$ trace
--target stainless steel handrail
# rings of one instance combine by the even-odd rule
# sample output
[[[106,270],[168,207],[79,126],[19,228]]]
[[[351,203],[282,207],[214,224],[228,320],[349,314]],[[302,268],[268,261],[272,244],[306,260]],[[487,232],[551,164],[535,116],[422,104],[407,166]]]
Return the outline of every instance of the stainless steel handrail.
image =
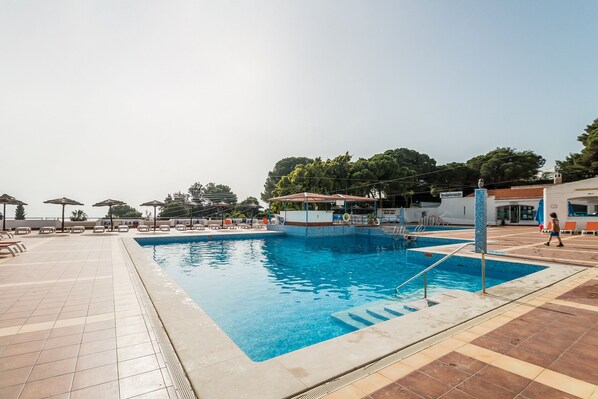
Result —
[[[395,288],[395,296],[397,296],[399,289],[410,282],[414,280],[423,274],[424,276],[424,298],[427,298],[427,278],[426,273],[453,256],[458,252],[467,246],[475,245],[475,242],[469,242],[462,245],[433,264],[415,275]],[[482,253],[482,290],[485,294],[486,291],[485,284],[485,253]]]

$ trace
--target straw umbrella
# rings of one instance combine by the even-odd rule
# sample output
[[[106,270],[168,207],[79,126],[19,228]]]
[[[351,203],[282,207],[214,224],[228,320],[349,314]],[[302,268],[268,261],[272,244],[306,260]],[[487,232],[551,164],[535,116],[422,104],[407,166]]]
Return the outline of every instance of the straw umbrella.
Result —
[[[0,198],[0,203],[3,204],[3,212],[2,216],[3,216],[2,228],[3,232],[5,230],[6,212],[6,205],[27,205],[27,204],[13,197],[6,194],[3,194]]]
[[[110,230],[113,231],[113,219],[111,209],[112,211],[112,206],[119,205],[125,205],[126,203],[122,201],[118,200],[110,199],[108,199],[97,203],[92,206],[97,207],[109,206],[110,224]]]
[[[44,202],[44,203],[51,204],[57,204],[62,205],[62,218],[61,231],[64,232],[65,207],[67,205],[83,206],[85,204],[83,204],[79,202],[68,198],[63,197],[61,198],[53,199],[45,201]]]
[[[158,207],[162,207],[166,205],[165,203],[157,200],[153,200],[153,201],[146,202],[140,205],[141,206],[152,206],[154,209],[154,233],[156,230],[156,208]]]

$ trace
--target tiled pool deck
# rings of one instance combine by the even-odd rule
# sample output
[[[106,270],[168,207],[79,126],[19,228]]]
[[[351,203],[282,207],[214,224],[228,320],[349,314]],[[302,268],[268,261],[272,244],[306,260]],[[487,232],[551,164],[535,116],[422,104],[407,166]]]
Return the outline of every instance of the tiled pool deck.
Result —
[[[131,398],[174,398],[177,394],[168,368],[181,366],[164,357],[162,336],[151,316],[153,309],[148,309],[143,288],[120,238],[137,236],[136,232],[122,233],[39,236],[35,233],[21,237],[29,251],[16,257],[0,255],[0,398]],[[327,395],[326,399],[345,398],[534,398],[569,397],[598,398],[598,268],[598,236],[564,236],[564,248],[544,247],[545,235],[541,236],[536,228],[503,228],[489,229],[490,249],[523,258],[584,266],[588,269],[480,322],[379,370],[371,370],[370,374]],[[471,238],[472,231],[452,231],[450,237]],[[440,232],[431,235],[447,236]]]

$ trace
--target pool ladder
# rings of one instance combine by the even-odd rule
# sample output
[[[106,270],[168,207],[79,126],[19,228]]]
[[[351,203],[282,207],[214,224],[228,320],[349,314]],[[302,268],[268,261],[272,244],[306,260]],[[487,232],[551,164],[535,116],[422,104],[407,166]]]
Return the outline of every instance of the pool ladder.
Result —
[[[422,275],[424,276],[424,299],[428,298],[427,297],[427,272],[428,272],[444,262],[445,261],[453,256],[464,248],[471,245],[475,245],[475,242],[469,242],[460,246],[452,252],[448,254],[441,259],[417,274],[407,280],[399,285],[395,289],[395,296],[399,296],[399,289]],[[482,251],[481,258],[482,291],[485,295],[486,291],[485,270],[485,253]]]

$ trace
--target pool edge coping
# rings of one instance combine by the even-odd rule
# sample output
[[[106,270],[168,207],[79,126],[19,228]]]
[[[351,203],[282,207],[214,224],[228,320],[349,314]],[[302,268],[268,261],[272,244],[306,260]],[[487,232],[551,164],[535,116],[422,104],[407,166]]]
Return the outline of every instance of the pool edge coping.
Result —
[[[526,281],[529,275],[489,289],[495,297],[479,297],[474,303],[470,300],[447,303],[443,306],[434,307],[369,327],[261,362],[253,362],[209,317],[161,267],[150,259],[134,238],[128,237],[122,240],[149,296],[156,309],[166,332],[197,395],[203,398],[250,397],[271,398],[291,397],[313,389],[333,379],[358,369],[457,326],[580,272],[584,267],[544,262],[525,262],[519,259],[514,262],[548,266],[548,268],[533,274],[560,269],[561,273],[544,276],[544,280],[535,278]],[[455,308],[462,310],[463,305],[467,305],[468,312],[458,320],[453,319]],[[406,334],[403,328],[407,326],[417,325],[417,329]],[[197,341],[197,332],[201,327],[202,339]],[[528,292],[521,292],[526,286],[532,289]],[[548,276],[552,283],[546,285]]]

